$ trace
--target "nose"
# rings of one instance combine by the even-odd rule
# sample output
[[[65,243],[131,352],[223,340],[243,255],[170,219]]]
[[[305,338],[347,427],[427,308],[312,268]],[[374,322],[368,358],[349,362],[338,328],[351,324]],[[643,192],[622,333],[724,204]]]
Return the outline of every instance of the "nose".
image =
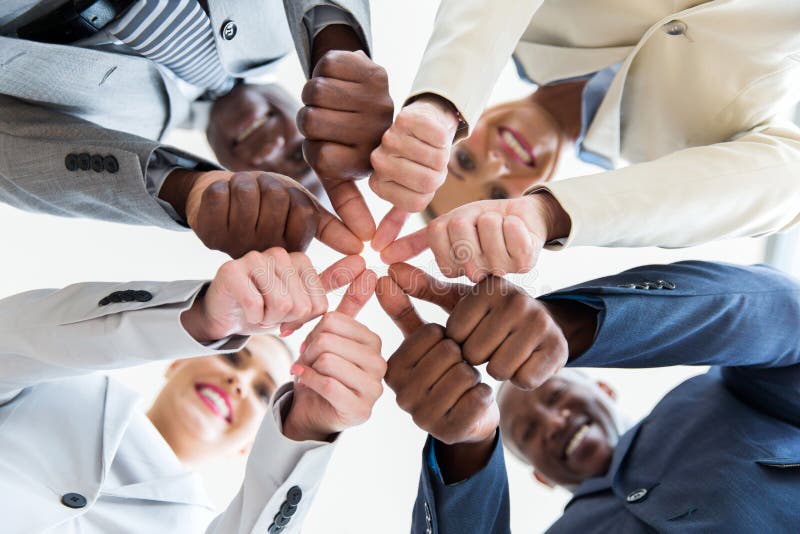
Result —
[[[251,387],[256,375],[255,371],[249,368],[239,370],[236,372],[229,375],[226,380],[230,394],[234,395],[238,398],[243,398],[249,394],[253,388]]]
[[[487,177],[495,178],[508,172],[505,159],[498,149],[492,149],[488,152],[484,167],[483,172]]]
[[[550,442],[555,441],[566,428],[567,424],[572,412],[567,408],[555,408],[547,411],[546,420],[547,437]]]

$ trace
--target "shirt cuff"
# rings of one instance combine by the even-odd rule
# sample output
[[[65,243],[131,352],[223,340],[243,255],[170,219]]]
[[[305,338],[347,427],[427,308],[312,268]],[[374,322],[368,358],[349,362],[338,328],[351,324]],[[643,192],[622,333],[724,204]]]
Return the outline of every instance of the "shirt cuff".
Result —
[[[341,24],[349,26],[355,30],[357,35],[361,41],[365,51],[368,49],[367,44],[363,30],[352,15],[343,9],[332,5],[315,6],[304,15],[304,23],[311,41],[323,30],[329,26],[334,25]]]
[[[171,204],[159,198],[160,191],[168,175],[175,169],[189,169],[212,170],[203,162],[185,157],[169,150],[163,147],[159,147],[153,151],[149,158],[146,170],[146,189],[151,196],[172,219],[183,226],[188,228],[187,222],[179,216]]]

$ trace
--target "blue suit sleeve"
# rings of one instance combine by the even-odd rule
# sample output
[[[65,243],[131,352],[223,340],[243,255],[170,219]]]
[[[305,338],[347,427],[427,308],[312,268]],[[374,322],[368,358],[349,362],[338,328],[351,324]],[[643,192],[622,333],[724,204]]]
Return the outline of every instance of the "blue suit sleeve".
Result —
[[[739,266],[721,263],[697,262],[682,262],[671,265],[639,267],[617,275],[585,283],[545,296],[542,300],[577,299],[598,309],[598,325],[593,344],[587,351],[569,362],[568,366],[638,368],[680,365],[702,365],[717,366],[727,384],[748,401],[770,411],[780,411],[785,419],[800,421],[800,337],[796,334],[800,321],[800,286],[796,280],[768,266]]]
[[[505,534],[510,532],[510,511],[508,483],[501,438],[498,432],[494,450],[487,464],[483,469],[466,480],[452,484],[445,484],[440,474],[434,450],[435,439],[429,436],[423,451],[423,460],[418,493],[413,512],[411,533],[416,534],[462,534],[466,532],[479,532],[489,534]]]

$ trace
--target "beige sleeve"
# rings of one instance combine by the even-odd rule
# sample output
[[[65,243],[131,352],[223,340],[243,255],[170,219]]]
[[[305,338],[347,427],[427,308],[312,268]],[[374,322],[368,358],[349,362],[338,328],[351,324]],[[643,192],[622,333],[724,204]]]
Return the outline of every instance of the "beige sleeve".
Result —
[[[532,188],[528,193],[546,189],[557,199],[572,221],[570,236],[561,244],[547,246],[553,250],[572,245],[619,247],[658,246],[668,248],[686,247],[728,238],[755,237],[787,229],[800,221],[800,130],[789,122],[748,133],[733,141],[682,150],[652,161],[594,175],[572,178]]]
[[[409,99],[424,93],[432,93],[443,97],[453,104],[470,127],[476,122],[483,110],[497,80],[542,0],[442,0],[436,16],[434,28],[415,79]]]

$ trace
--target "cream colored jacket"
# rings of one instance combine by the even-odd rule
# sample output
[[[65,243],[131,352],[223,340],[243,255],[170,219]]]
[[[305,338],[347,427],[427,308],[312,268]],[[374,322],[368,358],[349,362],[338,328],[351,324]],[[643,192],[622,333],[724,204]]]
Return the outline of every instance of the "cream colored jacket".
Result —
[[[235,336],[214,349],[199,344],[182,328],[179,316],[193,301],[205,282],[94,283],[74,285],[64,289],[31,291],[0,300],[0,514],[3,534],[128,534],[151,533],[190,534],[267,534],[291,487],[299,487],[303,494],[290,521],[281,532],[298,534],[336,444],[291,441],[281,433],[281,405],[291,400],[291,385],[282,386],[274,397],[272,408],[263,420],[250,454],[241,490],[222,514],[213,509],[198,475],[186,470],[138,405],[138,396],[114,380],[93,372],[179,357],[202,356],[241,349],[248,338]],[[129,289],[149,291],[154,297],[148,302],[127,302],[98,306],[98,301],[112,292]],[[61,503],[71,493],[86,498],[85,506],[76,508]]]
[[[800,130],[782,116],[800,97],[800,3],[795,0],[444,0],[412,93],[434,92],[451,100],[471,125],[478,119],[496,79],[513,49],[519,65],[535,83],[546,84],[592,73],[616,63],[622,64],[587,132],[583,146],[617,164],[627,160],[633,165],[600,174],[567,179],[534,189],[547,189],[557,198],[572,219],[572,230],[564,245],[683,247],[724,238],[761,235],[786,229],[800,219]]]

